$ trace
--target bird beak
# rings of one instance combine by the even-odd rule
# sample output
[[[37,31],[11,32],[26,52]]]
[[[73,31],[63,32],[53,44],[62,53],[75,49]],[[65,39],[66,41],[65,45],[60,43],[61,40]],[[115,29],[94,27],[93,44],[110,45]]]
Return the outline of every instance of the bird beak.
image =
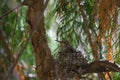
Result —
[[[61,42],[62,41],[54,40],[57,42]]]
[[[55,41],[61,44],[65,42],[62,41],[56,40]]]

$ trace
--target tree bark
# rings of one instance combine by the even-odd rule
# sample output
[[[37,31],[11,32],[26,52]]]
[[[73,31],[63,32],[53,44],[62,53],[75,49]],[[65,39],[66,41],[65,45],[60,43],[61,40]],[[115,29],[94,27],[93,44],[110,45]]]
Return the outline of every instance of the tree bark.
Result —
[[[28,6],[27,16],[29,25],[30,25],[30,29],[31,39],[33,45],[35,57],[36,65],[36,70],[38,78],[38,79],[43,80],[54,80],[54,71],[55,73],[54,69],[55,71],[54,66],[54,62],[52,57],[51,54],[50,50],[48,46],[48,42],[47,42],[45,30],[44,25],[44,9],[45,9],[48,2],[48,0],[46,0],[46,3],[44,3],[44,0],[25,0],[24,3],[24,4]]]

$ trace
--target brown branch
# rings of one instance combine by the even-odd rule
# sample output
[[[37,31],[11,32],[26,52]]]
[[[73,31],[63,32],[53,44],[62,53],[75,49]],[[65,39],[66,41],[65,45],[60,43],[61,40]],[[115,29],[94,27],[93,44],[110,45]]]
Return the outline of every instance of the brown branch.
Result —
[[[87,34],[88,40],[89,40],[92,51],[94,59],[97,60],[99,59],[98,51],[97,53],[98,48],[92,38],[92,36],[89,30],[91,29],[89,29],[90,25],[88,19],[87,21],[87,16],[84,11],[84,9],[82,5],[80,5],[80,0],[78,0],[79,5],[79,9],[81,12],[82,18],[83,16],[84,23],[84,27],[85,31]]]
[[[8,44],[7,43],[5,38],[1,29],[0,30],[0,39],[1,43],[3,46],[7,55],[7,57],[9,60],[9,61],[13,62],[14,59],[12,51],[10,49]]]
[[[108,74],[109,80],[112,80],[111,76],[109,72],[106,72],[107,76]],[[105,78],[105,73],[104,76]]]
[[[17,64],[22,54],[22,55],[31,37],[29,36],[29,38],[26,40],[26,42],[24,46],[20,51],[18,54],[17,58],[16,58],[15,62],[11,66],[7,74],[6,74],[5,80],[8,80],[8,78],[10,77],[10,75],[14,69],[16,65]],[[46,6],[49,0],[46,1],[45,6]],[[46,7],[45,8],[43,8],[43,12],[45,10]],[[35,33],[32,33],[32,35],[31,36],[33,36]],[[40,22],[42,17],[40,17]],[[36,30],[37,30],[37,27]],[[41,15],[41,16],[43,16]]]
[[[20,3],[20,5],[11,10],[10,10],[2,15],[1,17],[0,15],[0,20],[5,17],[9,14],[13,12],[15,10],[21,7],[22,5]]]
[[[46,10],[47,5],[49,0],[46,0],[46,3],[44,3],[44,0],[39,1],[37,0],[38,2],[33,5],[29,5],[30,3],[32,4],[36,1],[35,0],[31,0],[31,1],[29,4],[29,1],[28,1],[24,3],[28,4],[28,8],[27,14],[28,22],[30,25],[31,34],[33,34],[31,38],[32,43],[34,50],[35,57],[36,63],[36,70],[38,78],[42,80],[54,80],[53,78],[54,74],[53,76],[54,70],[54,64],[52,60],[53,59],[51,54],[50,49],[48,46],[48,42],[47,42],[45,30],[44,25],[44,13],[43,15],[45,8]]]
[[[11,76],[10,75],[14,69],[19,60],[25,49],[30,39],[30,36],[26,41],[25,45],[24,46],[20,51],[18,54],[18,55],[15,61],[11,66],[7,74],[6,75],[5,80],[9,80],[7,79]],[[9,47],[7,47],[5,42],[3,41],[6,41],[2,39],[4,39],[3,36],[0,35],[0,39],[1,37],[2,42],[6,48],[6,50],[9,56],[10,56],[11,50],[10,52]],[[15,8],[7,12],[3,15],[0,17],[0,19],[1,19],[10,13],[14,11],[14,10],[19,8],[20,7],[22,6],[20,5]],[[49,0],[47,0],[45,4],[45,8],[44,6],[43,10],[44,11]],[[0,32],[1,34],[1,30]],[[34,35],[33,33],[32,35]],[[41,19],[41,18],[40,17],[40,19]]]
[[[13,71],[15,67],[23,53],[26,48],[28,43],[30,39],[30,35],[26,41],[25,45],[24,46],[20,51],[18,54],[17,58],[16,59],[12,65],[11,66],[7,74],[6,75],[5,79],[3,80],[8,80],[8,79]]]
[[[115,63],[110,62],[106,60],[104,61],[96,61],[89,63],[84,66],[85,70],[85,72],[83,72],[83,74],[86,73],[84,74],[89,73],[96,73],[109,72],[120,72],[120,67]]]

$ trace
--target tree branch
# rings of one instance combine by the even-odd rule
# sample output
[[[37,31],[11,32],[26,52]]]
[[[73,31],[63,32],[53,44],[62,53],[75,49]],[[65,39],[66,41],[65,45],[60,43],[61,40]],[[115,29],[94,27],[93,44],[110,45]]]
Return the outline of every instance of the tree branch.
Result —
[[[0,38],[1,44],[2,44],[4,48],[6,53],[7,53],[7,57],[9,60],[9,61],[13,62],[14,60],[13,54],[9,47],[9,46],[6,41],[5,36],[4,38],[3,33],[1,29],[0,30]]]
[[[5,79],[3,80],[8,80],[8,79],[10,76],[15,67],[23,53],[26,48],[28,43],[30,39],[30,36],[29,36],[25,43],[24,47],[22,48],[18,54],[17,58],[16,59],[12,65],[11,66],[7,74],[6,75]]]
[[[10,10],[2,15],[1,17],[0,15],[0,20],[5,17],[9,14],[13,12],[15,10],[21,7],[22,5],[20,3],[20,5],[11,10]]]
[[[109,72],[120,72],[120,67],[115,63],[105,60],[106,61],[96,61],[89,63],[84,66],[85,70],[86,71],[82,73],[84,74],[89,73],[96,73]]]
[[[88,19],[87,21],[87,16],[84,11],[83,9],[84,9],[82,5],[80,5],[80,0],[78,0],[79,5],[79,9],[83,18],[84,22],[82,23],[84,23],[84,27],[85,31],[87,34],[88,39],[90,43],[90,46],[92,50],[93,56],[95,60],[99,60],[100,55],[99,57],[98,53],[98,48],[92,38],[92,36],[89,30],[89,26],[90,28],[89,24],[90,26]]]

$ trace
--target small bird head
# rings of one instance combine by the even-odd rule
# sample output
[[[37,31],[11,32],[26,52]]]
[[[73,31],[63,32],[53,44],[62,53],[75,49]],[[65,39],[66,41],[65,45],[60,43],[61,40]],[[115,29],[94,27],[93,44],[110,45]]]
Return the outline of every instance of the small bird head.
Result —
[[[68,41],[66,40],[61,41],[55,40],[60,43],[61,51],[64,51],[70,47],[71,47]]]

